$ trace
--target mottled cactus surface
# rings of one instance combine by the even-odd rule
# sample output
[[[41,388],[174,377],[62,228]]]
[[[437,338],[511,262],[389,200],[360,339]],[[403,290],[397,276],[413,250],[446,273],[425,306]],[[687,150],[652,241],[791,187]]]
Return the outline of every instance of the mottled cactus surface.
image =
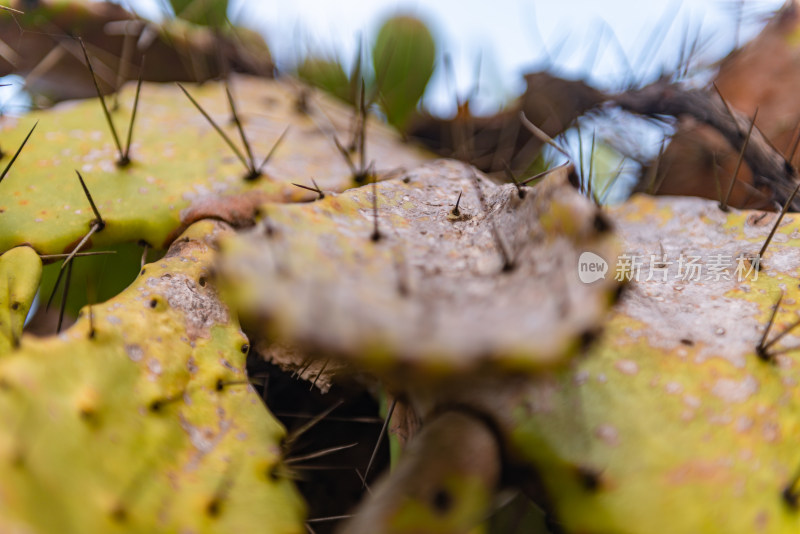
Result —
[[[299,112],[296,105],[304,89],[296,84],[240,76],[229,82],[257,167],[262,163],[284,131],[289,130],[260,175],[247,180],[248,169],[176,84],[142,84],[128,167],[118,167],[119,154],[98,99],[64,103],[50,110],[28,114],[19,119],[4,118],[2,122],[6,150],[17,149],[35,122],[40,121],[2,184],[3,194],[0,203],[0,251],[26,243],[42,254],[70,251],[88,231],[95,218],[74,171],[81,173],[106,225],[92,236],[88,247],[143,241],[157,248],[164,248],[192,222],[213,217],[237,225],[250,224],[258,206],[267,200],[292,201],[314,198],[315,194],[295,186],[291,182],[313,187],[311,177],[325,190],[339,191],[354,186],[353,174],[332,139],[336,133],[343,144],[349,143],[351,112],[322,94],[308,99],[308,112]],[[371,122],[367,129],[368,161],[375,161],[375,174],[422,162],[427,156],[412,149],[396,150],[397,138],[388,128]],[[246,155],[234,124],[223,83],[207,83],[201,87],[185,86],[189,92]],[[112,114],[121,137],[128,129],[135,93],[135,83],[122,91],[120,111]]]
[[[163,260],[145,266],[135,283],[113,300],[83,309],[80,320],[62,335],[40,339],[22,336],[20,347],[0,358],[0,484],[0,530],[11,532],[249,532],[256,523],[265,532],[302,533],[303,503],[281,467],[283,428],[264,408],[245,376],[244,363],[249,344],[228,308],[218,298],[208,273],[215,256],[214,241],[231,230],[222,222],[206,221],[193,224],[173,245]]]
[[[463,163],[442,160],[410,171],[373,187],[366,186],[304,205],[263,205],[261,224],[246,234],[226,242],[222,273],[232,299],[249,325],[270,339],[287,342],[320,356],[342,356],[391,380],[401,379],[397,372],[412,370],[420,380],[426,374],[440,378],[461,372],[517,370],[533,371],[562,365],[581,350],[582,343],[600,324],[618,283],[612,277],[589,285],[580,283],[574,266],[582,249],[613,256],[616,246],[603,215],[567,183],[567,171],[554,173],[535,188],[496,185]]]
[[[506,401],[497,401],[497,389],[487,393],[503,410],[512,448],[524,462],[534,466],[558,522],[566,532],[598,533],[701,532],[795,532],[800,524],[798,477],[800,462],[796,437],[800,423],[797,401],[800,301],[798,297],[800,217],[788,214],[778,228],[758,272],[746,270],[738,279],[736,256],[756,256],[778,215],[749,211],[723,213],[714,202],[695,199],[655,199],[639,196],[611,212],[629,254],[644,258],[645,266],[607,322],[604,336],[587,358],[563,376],[505,389]],[[681,258],[698,257],[699,279],[680,279]],[[647,281],[651,254],[659,271]]]

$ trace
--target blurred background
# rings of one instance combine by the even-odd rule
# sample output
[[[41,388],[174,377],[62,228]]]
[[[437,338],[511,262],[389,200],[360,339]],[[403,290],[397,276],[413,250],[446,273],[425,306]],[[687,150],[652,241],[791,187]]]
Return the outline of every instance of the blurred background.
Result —
[[[438,46],[438,63],[442,66],[449,55],[454,70],[451,81],[443,68],[437,68],[424,96],[423,106],[441,115],[455,114],[454,90],[467,95],[480,79],[480,88],[471,105],[474,113],[491,113],[524,90],[523,73],[547,68],[570,78],[585,78],[597,87],[613,89],[626,82],[632,73],[645,83],[681,63],[681,50],[699,37],[695,63],[708,66],[757,34],[770,15],[784,3],[779,0],[677,0],[644,2],[633,0],[496,0],[488,1],[350,0],[296,0],[292,2],[268,2],[260,0],[229,0],[228,16],[234,24],[254,29],[265,37],[279,69],[290,71],[309,55],[327,55],[339,58],[348,69],[356,53],[360,37],[371,43],[384,19],[399,13],[417,16],[432,30]],[[123,0],[118,3],[154,21],[172,15],[168,0]]]

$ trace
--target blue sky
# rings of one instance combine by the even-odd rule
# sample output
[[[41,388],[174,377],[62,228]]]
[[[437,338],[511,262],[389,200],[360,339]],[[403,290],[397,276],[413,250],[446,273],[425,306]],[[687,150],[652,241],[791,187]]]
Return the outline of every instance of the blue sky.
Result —
[[[368,39],[375,33],[382,18],[397,12],[412,12],[424,18],[434,30],[442,52],[447,52],[452,58],[457,86],[463,95],[474,83],[477,60],[481,57],[481,99],[476,104],[490,110],[493,104],[513,96],[523,88],[520,73],[541,66],[560,48],[554,64],[563,73],[575,76],[588,75],[596,84],[610,86],[624,78],[628,69],[623,54],[640,75],[656,76],[663,64],[674,65],[683,40],[694,36],[698,30],[709,39],[706,59],[718,59],[733,47],[736,37],[737,6],[743,5],[745,15],[739,38],[745,40],[757,33],[764,15],[783,4],[781,0],[660,0],[645,2],[633,0],[493,0],[489,1],[439,0],[295,0],[291,1],[231,0],[230,13],[236,22],[260,30],[266,37],[277,59],[286,65],[310,48],[324,51],[337,50],[347,58],[353,57],[359,33]],[[444,114],[453,107],[452,89],[440,70],[426,97],[426,105]],[[662,21],[667,21],[668,30],[657,58],[636,61]],[[156,17],[166,0],[128,0],[141,13]],[[585,66],[593,63],[591,73],[585,73]]]

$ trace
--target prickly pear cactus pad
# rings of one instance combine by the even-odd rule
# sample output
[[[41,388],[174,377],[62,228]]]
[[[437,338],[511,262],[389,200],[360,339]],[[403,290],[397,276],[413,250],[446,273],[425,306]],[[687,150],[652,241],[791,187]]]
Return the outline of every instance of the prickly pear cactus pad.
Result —
[[[0,355],[6,354],[9,350],[17,345],[22,334],[24,323],[38,289],[42,273],[42,262],[38,254],[30,247],[23,246],[11,249],[0,256]]]
[[[800,247],[800,216],[790,213],[783,220],[765,254],[761,270],[738,278],[730,258],[756,255],[779,215],[749,211],[721,212],[715,202],[696,199],[661,198],[657,200],[640,195],[611,213],[630,256],[644,256],[646,269],[653,254],[658,271],[651,280],[645,268],[633,280],[592,353],[565,378],[520,386],[496,412],[504,413],[514,450],[536,468],[557,521],[567,533],[648,533],[666,530],[673,534],[706,533],[796,532],[800,524],[800,436],[799,386],[800,378],[800,329],[794,329],[800,316]],[[680,277],[681,256],[685,265],[695,256],[700,270],[696,279]]]
[[[247,532],[258,524],[264,533],[302,533],[304,506],[290,481],[280,477],[282,426],[271,417],[247,382],[243,367],[249,344],[228,309],[218,300],[209,276],[215,239],[231,230],[223,222],[203,221],[188,228],[162,260],[145,266],[139,278],[126,291],[106,303],[84,308],[78,322],[62,335],[39,339],[23,335],[19,349],[0,359],[0,491],[0,530],[7,532]]]
[[[87,233],[95,218],[74,171],[81,173],[106,226],[92,235],[89,246],[142,240],[157,248],[164,248],[189,224],[203,218],[216,218],[235,224],[249,224],[258,205],[268,200],[291,201],[314,198],[317,194],[292,185],[291,181],[311,187],[313,177],[323,190],[343,190],[353,185],[352,172],[337,149],[331,134],[337,132],[342,144],[349,144],[352,111],[322,94],[303,97],[307,111],[299,112],[296,105],[302,88],[285,82],[238,76],[231,79],[231,89],[257,168],[287,128],[287,134],[257,178],[247,180],[248,169],[176,84],[142,84],[128,166],[117,166],[120,157],[98,99],[63,103],[47,111],[33,112],[20,119],[2,118],[4,150],[12,155],[37,121],[38,125],[0,185],[0,251],[25,243],[40,253],[60,253],[71,249]],[[387,127],[369,122],[365,152],[379,174],[398,167],[419,164],[426,156],[402,143]],[[246,155],[232,117],[223,83],[208,83],[200,87],[186,85],[186,89]],[[136,84],[122,90],[120,110],[112,113],[123,147],[133,106]]]
[[[577,279],[577,261],[582,250],[608,255],[617,249],[607,223],[597,208],[568,185],[567,171],[555,172],[534,188],[495,185],[461,162],[442,160],[418,168],[390,180],[352,190],[304,205],[265,205],[262,220],[250,234],[226,241],[222,271],[232,298],[249,324],[272,340],[283,341],[323,356],[344,356],[375,371],[391,371],[395,379],[403,368],[431,374],[471,371],[490,365],[508,369],[538,369],[556,366],[568,360],[595,331],[610,304],[617,283],[610,276],[585,285]]]

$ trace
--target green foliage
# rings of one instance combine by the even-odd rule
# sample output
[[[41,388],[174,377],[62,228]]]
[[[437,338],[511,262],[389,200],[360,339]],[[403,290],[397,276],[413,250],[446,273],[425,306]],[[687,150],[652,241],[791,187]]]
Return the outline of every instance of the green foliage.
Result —
[[[210,26],[218,28],[224,26],[226,21],[228,4],[228,0],[169,0],[170,3],[176,16],[192,23],[203,26]]]
[[[396,16],[387,20],[380,29],[372,50],[376,89],[379,93],[379,100],[389,123],[403,131],[424,92],[433,71],[436,54],[436,45],[430,31],[422,21],[412,16]]]
[[[351,93],[351,81],[346,73],[340,62],[334,59],[328,59],[316,57],[308,57],[304,61],[298,68],[297,75],[303,80],[314,86],[318,87],[343,101],[352,104],[354,103]]]

